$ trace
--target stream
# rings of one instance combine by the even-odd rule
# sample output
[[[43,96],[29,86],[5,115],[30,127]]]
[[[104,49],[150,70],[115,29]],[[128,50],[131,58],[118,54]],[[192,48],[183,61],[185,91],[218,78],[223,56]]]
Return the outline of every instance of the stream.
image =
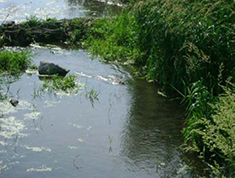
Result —
[[[73,178],[77,177],[88,178],[128,178],[189,177],[197,177],[201,172],[194,168],[197,163],[195,159],[184,154],[180,147],[183,140],[181,131],[184,126],[183,109],[179,104],[158,94],[158,87],[134,76],[132,67],[122,66],[114,63],[108,64],[97,57],[91,56],[87,50],[73,50],[51,45],[40,46],[36,43],[26,48],[20,48],[20,50],[30,50],[33,54],[32,60],[37,66],[41,60],[50,61],[70,70],[69,74],[77,75],[78,90],[72,94],[68,94],[61,92],[48,91],[40,93],[43,82],[35,71],[27,71],[18,78],[2,77],[2,92],[19,100],[19,104],[14,108],[7,100],[0,100],[0,178],[49,178],[53,177],[60,178]],[[102,17],[114,15],[120,11],[120,7],[114,4],[91,0],[58,0],[54,1],[42,0],[29,1],[11,0],[0,0],[0,23],[4,21],[5,17],[9,14],[8,20],[24,21],[28,16],[35,15],[40,18],[69,18],[89,16]],[[97,98],[90,96],[91,90],[96,94]],[[125,84],[119,83],[118,80],[123,80]],[[16,47],[8,49],[16,50]]]

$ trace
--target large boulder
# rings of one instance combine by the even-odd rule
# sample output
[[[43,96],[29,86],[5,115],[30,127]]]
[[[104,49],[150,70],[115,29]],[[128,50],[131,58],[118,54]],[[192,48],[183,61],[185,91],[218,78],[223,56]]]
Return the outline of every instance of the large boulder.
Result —
[[[67,70],[53,63],[45,61],[40,61],[40,63],[38,71],[40,75],[55,75],[64,76],[70,71],[68,70]]]

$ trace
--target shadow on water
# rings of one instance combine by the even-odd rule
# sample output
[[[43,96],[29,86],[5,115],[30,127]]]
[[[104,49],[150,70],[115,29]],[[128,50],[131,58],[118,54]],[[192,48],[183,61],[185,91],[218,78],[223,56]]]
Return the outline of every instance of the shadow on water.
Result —
[[[150,170],[155,169],[159,176],[168,176],[177,175],[177,172],[180,167],[180,162],[183,161],[179,159],[181,153],[178,148],[182,142],[181,130],[183,121],[176,118],[182,117],[183,110],[174,103],[165,98],[162,97],[157,94],[157,88],[150,84],[142,80],[137,79],[132,82],[129,88],[129,92],[133,98],[129,101],[131,106],[127,118],[123,133],[122,146],[121,152],[124,157],[128,157],[133,162],[128,162],[128,164],[134,165],[151,172]]]
[[[185,120],[183,119],[184,108],[178,103],[162,96],[158,95],[158,88],[152,84],[140,79],[136,79],[130,82],[128,91],[132,97],[130,101],[130,109],[128,113],[122,134],[121,145],[121,154],[123,159],[130,168],[137,167],[146,171],[150,178],[154,176],[153,170],[155,170],[155,176],[162,177],[197,177],[201,174],[199,170],[203,167],[198,166],[199,160],[192,156],[185,155],[182,150],[181,146],[183,142],[182,133],[182,128],[183,130]]]

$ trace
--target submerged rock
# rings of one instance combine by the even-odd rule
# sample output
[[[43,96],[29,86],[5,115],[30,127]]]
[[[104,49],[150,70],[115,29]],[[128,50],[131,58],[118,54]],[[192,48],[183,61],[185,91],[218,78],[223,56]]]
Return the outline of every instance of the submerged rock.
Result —
[[[12,99],[11,98],[9,102],[15,107],[18,105],[19,101],[13,98]]]
[[[56,64],[45,61],[40,61],[40,63],[38,71],[40,75],[55,75],[64,76],[70,71],[65,69],[57,65]]]

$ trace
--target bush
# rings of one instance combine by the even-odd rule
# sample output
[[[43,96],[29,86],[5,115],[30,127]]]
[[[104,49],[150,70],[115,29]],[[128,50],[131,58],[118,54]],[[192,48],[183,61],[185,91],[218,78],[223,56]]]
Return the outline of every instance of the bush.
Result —
[[[229,177],[234,177],[235,175],[235,126],[235,112],[234,114],[235,108],[235,90],[233,91],[225,87],[225,93],[220,95],[217,102],[211,105],[212,110],[213,108],[213,113],[210,118],[211,119],[206,118],[202,118],[194,123],[199,126],[201,126],[191,130],[189,134],[200,139],[196,140],[188,140],[193,144],[187,149],[192,150],[199,152],[202,158],[207,161],[207,163],[212,172],[217,176],[225,175]],[[202,144],[198,144],[199,140]]]

